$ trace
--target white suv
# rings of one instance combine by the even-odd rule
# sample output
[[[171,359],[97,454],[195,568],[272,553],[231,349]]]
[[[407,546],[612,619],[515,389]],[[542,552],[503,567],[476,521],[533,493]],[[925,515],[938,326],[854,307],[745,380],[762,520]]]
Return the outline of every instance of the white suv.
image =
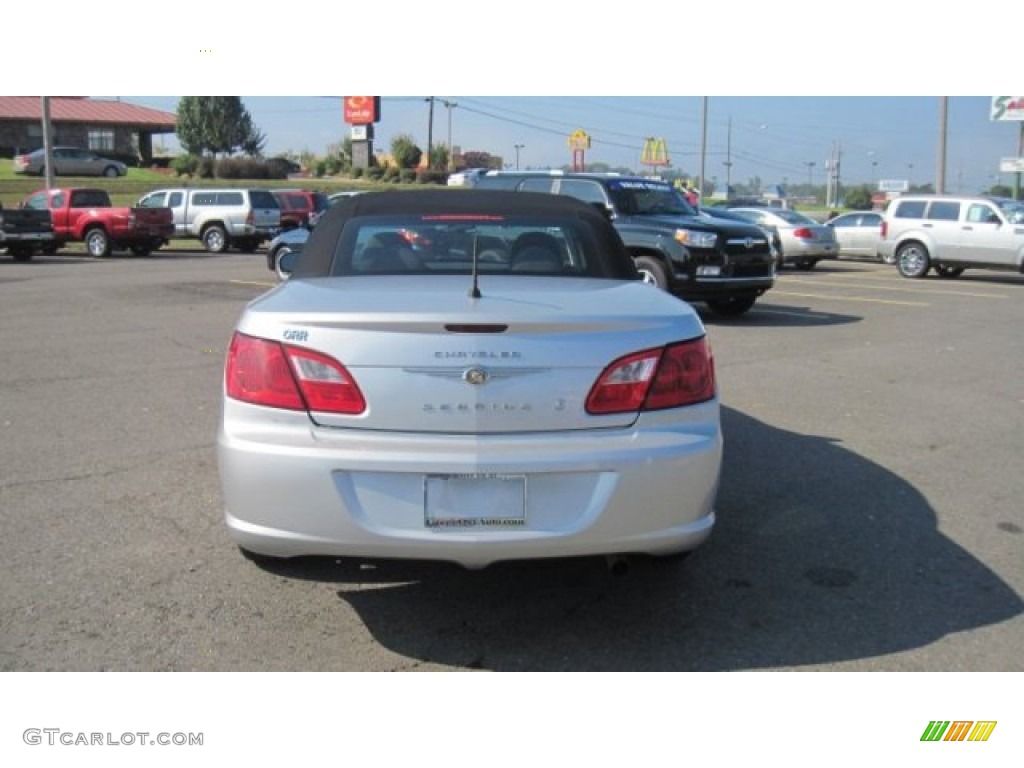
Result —
[[[931,268],[941,277],[957,277],[967,268],[978,268],[1024,272],[1024,203],[1005,198],[983,196],[907,195],[890,202],[885,212],[878,248],[882,260],[896,264],[901,275],[910,278],[924,277]]]

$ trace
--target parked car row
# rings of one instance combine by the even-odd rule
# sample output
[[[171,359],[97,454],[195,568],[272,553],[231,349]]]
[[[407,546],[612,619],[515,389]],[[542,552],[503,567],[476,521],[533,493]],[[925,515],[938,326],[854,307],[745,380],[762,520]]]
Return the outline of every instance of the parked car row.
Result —
[[[723,217],[740,218],[756,225],[769,234],[778,252],[779,266],[789,265],[806,270],[813,269],[820,260],[838,258],[839,246],[833,229],[819,223],[807,216],[794,210],[769,207],[723,207],[704,208],[704,215],[712,217]]]
[[[884,211],[854,211],[832,217],[822,226],[801,214],[764,207],[715,207],[702,209],[703,215],[722,218],[745,217],[777,235],[783,263],[809,269],[820,259],[842,257],[873,259],[895,265],[902,277],[921,278],[931,271],[944,278],[959,277],[966,269],[983,269],[1024,273],[1024,202],[993,196],[914,194],[904,195],[889,202]]]

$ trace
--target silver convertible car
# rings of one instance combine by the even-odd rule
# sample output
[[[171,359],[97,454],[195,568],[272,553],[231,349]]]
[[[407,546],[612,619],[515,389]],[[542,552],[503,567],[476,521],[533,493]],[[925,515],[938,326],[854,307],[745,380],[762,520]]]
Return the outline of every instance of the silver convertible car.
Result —
[[[323,216],[295,263],[290,279],[248,304],[237,323],[227,354],[218,447],[226,523],[233,540],[249,555],[280,557],[311,555],[447,560],[475,569],[502,560],[574,556],[684,553],[698,546],[711,532],[722,456],[722,433],[712,354],[699,316],[685,303],[641,280],[612,224],[594,207],[568,197],[472,189],[366,193],[334,206]]]

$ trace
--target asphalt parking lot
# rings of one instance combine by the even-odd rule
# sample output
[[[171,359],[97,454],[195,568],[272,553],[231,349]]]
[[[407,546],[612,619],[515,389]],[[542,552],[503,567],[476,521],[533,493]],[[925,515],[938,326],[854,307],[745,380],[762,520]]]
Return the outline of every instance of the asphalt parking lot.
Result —
[[[726,321],[705,315],[717,362],[726,444],[717,529],[708,544],[684,562],[637,561],[626,576],[611,575],[603,560],[506,563],[473,573],[448,564],[304,560],[263,568],[241,557],[223,528],[214,446],[224,351],[241,306],[274,283],[262,254],[214,256],[197,251],[95,260],[80,256],[41,257],[25,265],[0,255],[0,549],[6,581],[0,595],[0,670],[754,670],[1021,671],[1024,510],[1024,339],[1021,329],[1024,277],[977,272],[955,280],[905,280],[881,263],[824,262],[813,272],[788,271],[747,316]]]

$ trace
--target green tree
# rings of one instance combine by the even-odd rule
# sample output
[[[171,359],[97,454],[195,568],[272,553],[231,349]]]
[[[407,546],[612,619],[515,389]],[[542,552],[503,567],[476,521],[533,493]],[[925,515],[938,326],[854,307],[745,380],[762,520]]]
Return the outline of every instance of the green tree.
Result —
[[[180,143],[191,154],[229,154],[240,148],[253,155],[261,153],[267,139],[253,124],[251,116],[242,104],[240,96],[184,96],[178,103],[176,132]]]
[[[414,168],[418,166],[422,158],[423,154],[422,150],[416,145],[414,140],[409,134],[399,134],[392,138],[390,146],[392,157],[399,168]]]
[[[450,156],[449,149],[444,143],[434,145],[431,149],[429,161],[431,168],[443,170],[447,170]]]
[[[864,184],[857,186],[847,188],[845,192],[845,207],[855,210],[870,210],[872,207],[872,192],[870,186]]]
[[[500,168],[500,164],[496,163],[495,158],[489,153],[481,151],[468,151],[463,153],[463,167],[470,168]]]

